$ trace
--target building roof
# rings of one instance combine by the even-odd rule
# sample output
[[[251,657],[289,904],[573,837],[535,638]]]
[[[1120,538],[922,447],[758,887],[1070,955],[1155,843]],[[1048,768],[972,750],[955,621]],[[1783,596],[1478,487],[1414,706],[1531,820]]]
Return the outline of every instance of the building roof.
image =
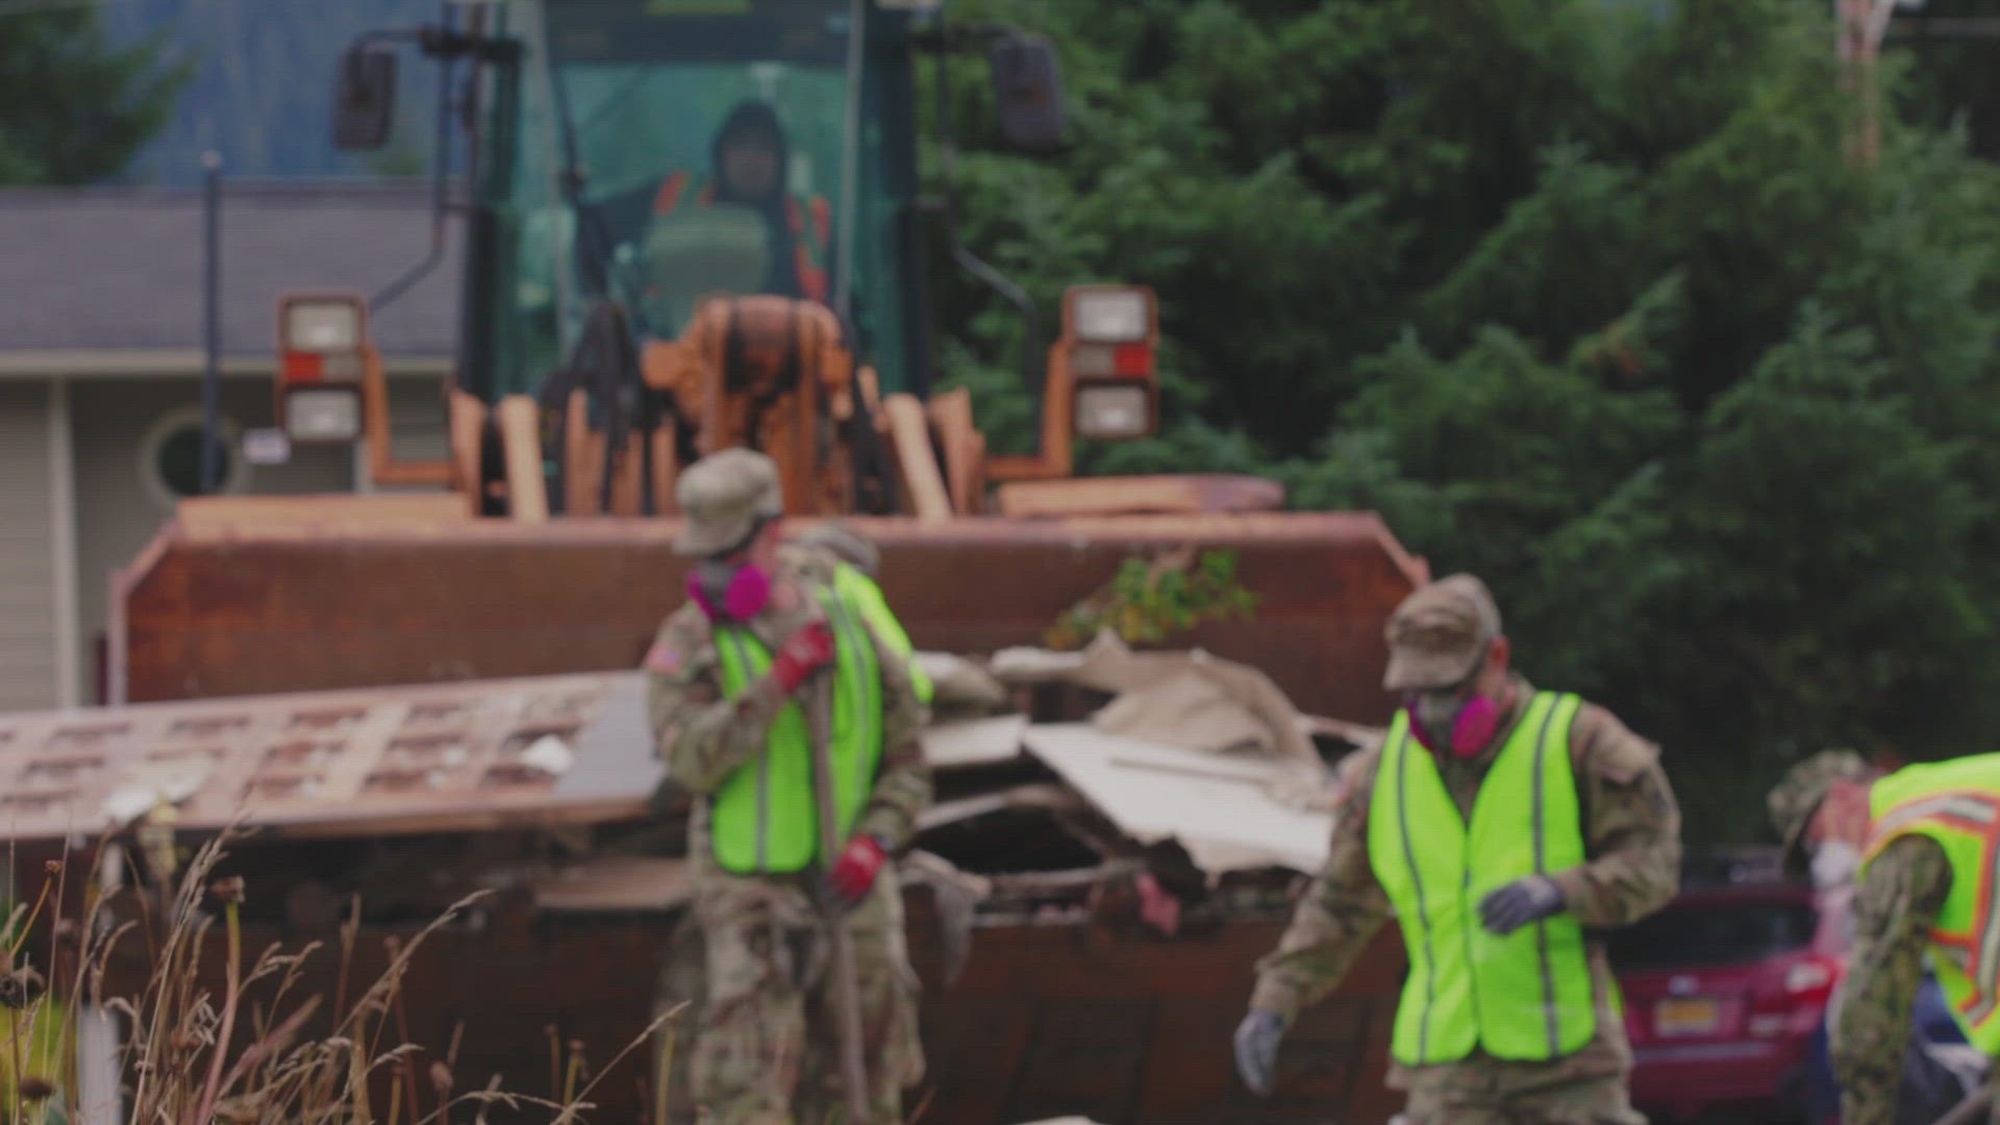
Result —
[[[0,189],[0,293],[0,352],[84,350],[94,351],[201,349],[204,345],[204,207],[200,190],[152,188]],[[221,213],[222,348],[227,356],[269,356],[275,349],[276,302],[283,292],[326,289],[376,293],[421,262],[431,247],[431,198],[427,185],[316,183],[224,185]],[[455,217],[447,222],[446,253],[436,269],[371,319],[372,336],[385,355],[446,356],[455,351],[463,224]]]

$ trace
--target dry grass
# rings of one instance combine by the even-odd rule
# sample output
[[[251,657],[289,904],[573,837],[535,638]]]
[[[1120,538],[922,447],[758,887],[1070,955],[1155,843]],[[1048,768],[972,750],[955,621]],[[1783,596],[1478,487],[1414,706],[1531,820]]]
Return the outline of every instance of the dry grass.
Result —
[[[502,1091],[497,1079],[482,1089],[460,1091],[455,1071],[459,1036],[420,1073],[402,1001],[402,984],[421,945],[483,896],[463,899],[410,940],[391,943],[389,967],[349,1004],[359,907],[342,928],[337,952],[313,942],[293,951],[274,945],[251,959],[243,948],[241,878],[214,878],[228,836],[199,848],[176,883],[122,896],[139,908],[114,911],[93,870],[79,918],[42,918],[64,901],[69,864],[50,862],[33,906],[16,908],[0,945],[0,1010],[6,1011],[5,1045],[0,1047],[0,1124],[63,1125],[79,1117],[76,1013],[91,1006],[120,1016],[123,1120],[134,1125],[207,1125],[211,1122],[304,1125],[432,1125],[485,1120],[492,1108],[567,1125],[584,1120],[597,1081],[586,1079],[579,1051],[572,1050],[553,1099]],[[140,995],[114,995],[106,988],[114,953],[127,962],[142,948],[148,977]],[[201,955],[218,923],[224,929],[226,985],[218,995],[201,983]],[[312,958],[339,956],[334,997],[305,993],[305,967]],[[49,935],[46,965],[56,984],[51,990],[26,945],[37,932]],[[664,1015],[600,1072],[607,1072],[679,1013]],[[389,1097],[373,1105],[370,1090],[387,1077]],[[83,1117],[104,1121],[108,1107],[83,1106]],[[326,1008],[331,1020],[314,1020]]]

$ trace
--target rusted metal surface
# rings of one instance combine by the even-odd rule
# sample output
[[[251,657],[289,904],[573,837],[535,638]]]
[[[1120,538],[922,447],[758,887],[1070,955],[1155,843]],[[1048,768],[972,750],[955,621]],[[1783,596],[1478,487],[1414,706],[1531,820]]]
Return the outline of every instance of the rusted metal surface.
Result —
[[[674,522],[578,518],[540,526],[424,517],[407,508],[375,521],[360,504],[278,520],[213,502],[165,531],[113,584],[112,699],[136,702],[357,689],[350,698],[409,713],[415,695],[489,688],[450,681],[621,671],[636,667],[658,621],[682,601],[686,562],[671,553]],[[927,891],[910,893],[912,952],[925,982],[924,1030],[931,1072],[911,1107],[931,1098],[923,1120],[997,1125],[1071,1113],[1120,1122],[1386,1122],[1398,1101],[1381,1087],[1401,951],[1385,933],[1336,998],[1314,1010],[1288,1038],[1278,1099],[1252,1100],[1235,1081],[1228,1038],[1247,1001],[1255,960],[1277,943],[1279,919],[1234,915],[1169,937],[1072,918],[991,920],[975,929],[964,974],[947,989]],[[1386,720],[1391,704],[1379,687],[1384,619],[1426,572],[1370,514],[1243,513],[1042,519],[852,520],[882,546],[882,585],[920,648],[969,653],[1037,642],[1059,612],[1107,582],[1126,558],[1192,544],[1235,550],[1240,579],[1262,599],[1254,622],[1205,625],[1179,641],[1265,670],[1302,710],[1368,722]],[[504,1071],[516,1089],[547,1094],[548,1033],[584,1040],[597,1066],[645,1026],[669,933],[661,913],[537,914],[515,894],[480,929],[443,933],[410,974],[412,1037],[439,1045],[465,1020],[461,1089]],[[476,787],[449,803],[457,820],[371,819],[384,796],[358,800],[346,821],[319,812],[289,822],[289,832],[463,831],[535,825],[555,812],[585,820],[641,816],[630,795],[614,808],[559,800],[553,787],[510,804]],[[636,1058],[603,1081],[594,1120],[634,1120],[645,1097]],[[363,979],[381,966],[381,928],[369,927],[361,944]],[[261,726],[243,762],[273,749]],[[183,816],[187,827],[218,827],[214,813]],[[272,927],[245,940],[254,949],[280,934]],[[266,725],[288,704],[272,698]]]
[[[133,702],[633,668],[660,620],[682,601],[687,563],[669,549],[677,525],[663,520],[573,520],[532,527],[492,521],[317,532],[310,527],[231,524],[210,510],[198,526],[173,525],[114,583],[112,658],[124,700]],[[882,585],[918,646],[967,653],[1036,642],[1058,613],[1108,580],[1126,557],[1193,543],[1236,551],[1241,581],[1262,598],[1254,622],[1204,624],[1185,642],[1267,670],[1302,710],[1368,721],[1387,719],[1391,703],[1378,686],[1385,655],[1380,628],[1395,603],[1426,575],[1423,562],[1406,554],[1377,517],[1364,513],[1252,513],[1196,516],[1132,516],[1039,520],[974,517],[921,526],[909,520],[852,520],[882,546]]]
[[[1276,944],[1276,921],[1230,922],[1197,937],[1147,938],[1084,925],[1009,925],[978,929],[964,974],[947,988],[925,894],[908,894],[912,956],[925,988],[922,1023],[929,1071],[905,1108],[929,1102],[921,1119],[963,1125],[1008,1125],[1071,1113],[1128,1125],[1271,1125],[1306,1122],[1381,1125],[1401,1104],[1383,1085],[1389,1025],[1403,961],[1391,927],[1356,967],[1347,989],[1305,1015],[1288,1037],[1279,1061],[1280,1093],[1268,1101],[1250,1096],[1234,1078],[1230,1036],[1247,1000],[1253,960]],[[419,950],[404,981],[410,1038],[429,1050],[443,1050],[460,1020],[464,1028],[456,1076],[459,1090],[481,1087],[496,1073],[508,1090],[545,1097],[551,1092],[549,1035],[582,1042],[595,1075],[645,1027],[671,926],[663,913],[558,918],[502,901],[476,930],[462,926],[436,934]],[[634,1121],[645,1104],[646,1051],[603,1073],[589,1121]],[[410,938],[416,926],[365,926],[356,947],[353,981],[370,982],[387,966],[384,937]],[[323,948],[293,996],[335,993],[336,957]],[[333,937],[247,926],[245,948]],[[203,973],[213,988],[221,988],[222,935],[209,934]],[[143,966],[128,958],[111,979],[112,991],[136,987]],[[546,1115],[496,1113],[494,1121],[545,1119]],[[417,1056],[417,1073],[426,1074],[434,1054]]]
[[[1209,932],[1170,939],[1119,934],[1088,925],[1024,925],[976,930],[966,969],[948,990],[939,976],[940,950],[931,938],[924,900],[911,895],[912,956],[927,989],[924,1028],[932,1102],[925,1119],[998,1125],[1072,1114],[1136,1125],[1189,1125],[1321,1122],[1379,1125],[1400,1109],[1400,1097],[1385,1088],[1389,1027],[1404,966],[1392,926],[1357,964],[1341,993],[1305,1014],[1288,1036],[1279,1060],[1279,1093],[1268,1101],[1251,1096],[1234,1076],[1231,1036],[1247,1005],[1255,960],[1275,947],[1282,926],[1276,920],[1227,922]]]

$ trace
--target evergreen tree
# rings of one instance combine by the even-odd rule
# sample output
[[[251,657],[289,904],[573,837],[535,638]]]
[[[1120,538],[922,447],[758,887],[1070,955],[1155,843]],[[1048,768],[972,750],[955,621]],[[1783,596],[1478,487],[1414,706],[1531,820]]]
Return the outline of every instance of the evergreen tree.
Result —
[[[1846,159],[1858,104],[1842,85],[1823,6],[1790,0],[1466,0],[1332,0],[1312,6],[1250,0],[1134,0],[1111,14],[1055,0],[985,0],[980,11],[1050,32],[1065,56],[1077,143],[1066,162],[1012,158],[975,133],[961,163],[969,240],[1053,309],[1064,284],[1095,280],[1142,281],[1160,292],[1168,424],[1156,440],[1085,452],[1092,471],[1209,468],[1280,476],[1296,507],[1372,507],[1436,569],[1482,572],[1503,602],[1523,667],[1546,685],[1590,692],[1664,745],[1696,839],[1762,834],[1761,785],[1799,754],[1842,743],[1920,758],[1992,749],[2000,664],[1986,659],[2000,612],[1993,497],[2000,496],[2000,178],[1927,110],[1930,89],[1904,71],[1874,168]],[[981,424],[1018,443],[1028,420],[1003,306],[972,285],[947,290],[947,370],[973,388]],[[968,73],[953,94],[968,106],[984,96]]]
[[[182,68],[164,65],[158,41],[152,39],[121,50],[107,44],[93,7],[74,7],[0,13],[0,185],[85,185],[116,177],[165,121],[187,72]]]

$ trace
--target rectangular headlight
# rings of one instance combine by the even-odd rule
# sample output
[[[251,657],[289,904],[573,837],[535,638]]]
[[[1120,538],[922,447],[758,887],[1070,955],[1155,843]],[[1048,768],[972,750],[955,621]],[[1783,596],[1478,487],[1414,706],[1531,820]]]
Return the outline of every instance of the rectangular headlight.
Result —
[[[1072,299],[1072,329],[1077,340],[1094,343],[1125,343],[1146,340],[1150,334],[1149,309],[1145,291],[1106,289],[1075,293]]]
[[[287,304],[285,311],[283,347],[287,350],[330,352],[355,350],[361,343],[361,310],[355,303],[338,300],[303,300]]]
[[[1152,428],[1150,391],[1147,386],[1135,383],[1084,386],[1077,390],[1075,400],[1075,428],[1079,437],[1100,440],[1117,440],[1144,437]]]
[[[361,434],[361,416],[359,395],[347,388],[300,388],[289,392],[285,398],[285,435],[294,441],[332,443],[354,441]]]

